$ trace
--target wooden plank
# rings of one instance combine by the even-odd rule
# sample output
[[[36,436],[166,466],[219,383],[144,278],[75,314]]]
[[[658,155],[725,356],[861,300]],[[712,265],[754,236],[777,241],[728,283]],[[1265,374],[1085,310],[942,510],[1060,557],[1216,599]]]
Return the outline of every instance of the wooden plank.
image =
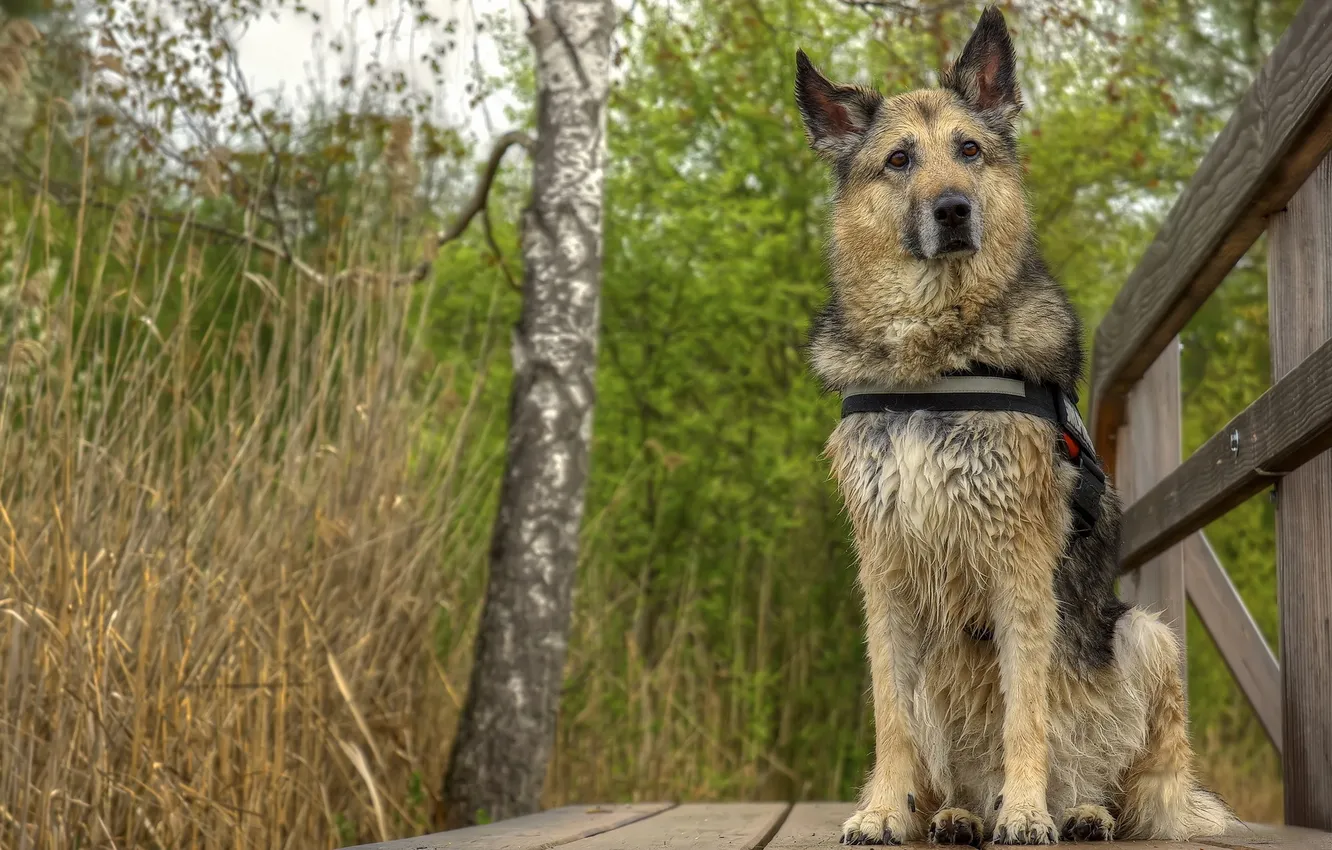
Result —
[[[1124,447],[1124,461],[1115,479],[1124,502],[1132,503],[1144,495],[1180,463],[1182,452],[1182,406],[1180,390],[1179,344],[1177,340],[1164,350],[1129,394],[1127,423],[1121,428],[1121,442]],[[1176,546],[1158,555],[1121,579],[1120,592],[1125,600],[1144,608],[1161,612],[1163,621],[1172,626],[1182,646],[1187,646],[1184,558],[1182,547]],[[1187,682],[1187,655],[1181,658],[1181,677]]]
[[[1120,559],[1122,569],[1134,568],[1203,526],[1332,446],[1332,343],[1325,343],[1307,359],[1275,382],[1272,387],[1125,512]]]
[[[564,845],[583,850],[592,847],[628,850],[682,848],[742,850],[833,850],[840,847],[841,823],[856,809],[853,802],[774,804],[739,803],[673,806],[665,803],[621,805],[575,805],[488,825],[377,844],[361,845],[351,850],[537,850]],[[1246,824],[1230,834],[1197,842],[1139,841],[1132,844],[1133,850],[1332,850],[1332,833],[1292,827],[1274,827]],[[1103,842],[1087,846],[1103,848]],[[923,843],[906,846],[926,847]]]
[[[1265,228],[1265,217],[1282,208],[1332,146],[1332,2],[1305,2],[1175,204],[1156,237],[1096,331],[1091,396],[1093,438],[1109,469],[1116,469],[1116,438],[1128,392]]]
[[[605,805],[573,805],[510,819],[486,825],[453,830],[426,836],[358,846],[350,850],[474,850],[545,850],[623,827],[669,810],[674,806],[670,803],[641,803]]]
[[[1186,581],[1188,595],[1219,651],[1278,751],[1283,748],[1282,725],[1281,677],[1278,662],[1235,587],[1204,534],[1198,531],[1184,542]]]
[[[1243,850],[1332,850],[1332,834],[1291,828],[1253,827],[1247,825],[1234,833],[1217,839],[1208,838],[1201,842],[1135,841],[1128,845],[1134,850]],[[833,850],[840,847],[841,823],[855,811],[855,803],[797,803],[780,830],[767,846],[767,850]],[[1060,842],[1060,847],[1078,846],[1106,848],[1103,842],[1084,844],[1075,842]],[[903,845],[908,848],[934,847],[923,842]]]
[[[767,850],[804,850],[808,848],[831,848],[839,845],[843,822],[855,812],[856,804],[852,802],[819,802],[796,804],[778,833],[767,846]]]
[[[1232,850],[1332,850],[1332,833],[1300,827],[1245,823],[1225,835],[1207,838],[1208,843]]]
[[[1332,830],[1332,627],[1332,453],[1321,453],[1284,478],[1278,488],[1277,523],[1278,602],[1281,619],[1283,698],[1285,820],[1288,824]],[[1332,344],[1332,232],[1332,159],[1325,161],[1291,200],[1287,210],[1271,219],[1269,261],[1269,329],[1273,374],[1279,384],[1298,374]],[[1322,373],[1322,385],[1308,388],[1309,395],[1323,395],[1324,415],[1332,392],[1332,369]]]
[[[764,847],[781,826],[791,806],[787,803],[731,803],[727,804],[689,804],[681,805],[653,818],[578,841],[570,846],[570,850],[642,850],[647,847],[656,850],[753,850]]]

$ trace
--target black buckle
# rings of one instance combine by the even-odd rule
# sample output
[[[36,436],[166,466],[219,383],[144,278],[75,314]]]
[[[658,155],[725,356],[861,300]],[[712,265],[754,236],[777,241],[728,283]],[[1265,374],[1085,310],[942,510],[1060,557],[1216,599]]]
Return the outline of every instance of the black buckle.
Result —
[[[1057,389],[1052,388],[1058,425],[1061,431],[1061,438],[1066,435],[1076,443],[1079,450],[1076,457],[1069,460],[1077,467],[1079,475],[1071,496],[1071,506],[1073,510],[1073,531],[1080,535],[1088,535],[1093,531],[1100,514],[1101,501],[1106,489],[1105,474],[1098,461],[1087,430],[1075,406],[1076,402],[1070,399]]]
[[[1062,432],[1071,436],[1078,445],[1080,450],[1080,456],[1090,456],[1094,458],[1096,454],[1092,445],[1090,435],[1076,408],[1076,401],[1068,397],[1056,387],[1051,387],[1057,424]]]
[[[1093,531],[1100,514],[1101,503],[1106,487],[1104,474],[1097,463],[1084,451],[1075,462],[1079,474],[1071,495],[1071,506],[1073,510],[1073,529],[1075,533],[1086,536]]]

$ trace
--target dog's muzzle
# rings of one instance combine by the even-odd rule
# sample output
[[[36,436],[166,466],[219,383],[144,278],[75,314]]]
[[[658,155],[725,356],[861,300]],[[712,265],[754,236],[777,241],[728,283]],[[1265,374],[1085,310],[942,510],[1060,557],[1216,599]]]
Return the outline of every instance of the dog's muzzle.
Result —
[[[980,247],[980,224],[978,212],[972,200],[964,193],[957,191],[947,191],[936,198],[929,213],[929,220],[922,223],[922,231],[929,235],[923,240],[926,257],[933,258],[953,253],[972,252]]]

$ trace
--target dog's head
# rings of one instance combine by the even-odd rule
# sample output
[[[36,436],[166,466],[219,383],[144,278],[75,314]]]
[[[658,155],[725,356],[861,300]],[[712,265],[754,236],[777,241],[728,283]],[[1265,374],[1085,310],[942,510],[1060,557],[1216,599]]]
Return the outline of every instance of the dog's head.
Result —
[[[888,98],[864,88],[833,83],[824,77],[801,50],[797,55],[796,97],[811,147],[830,162],[836,181],[832,218],[834,274],[844,282],[882,288],[921,279],[923,267],[962,262],[979,271],[991,265],[992,277],[1013,273],[1005,269],[1029,237],[1030,221],[1023,192],[1014,123],[1021,107],[1013,47],[1001,12],[991,7],[984,12],[955,65],[943,72],[941,88],[916,90]]]

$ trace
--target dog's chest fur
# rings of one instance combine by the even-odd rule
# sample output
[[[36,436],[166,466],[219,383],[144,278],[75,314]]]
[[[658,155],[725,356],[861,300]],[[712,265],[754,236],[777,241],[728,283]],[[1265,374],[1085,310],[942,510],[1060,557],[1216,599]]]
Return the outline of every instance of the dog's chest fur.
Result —
[[[982,625],[987,619],[995,569],[1012,569],[1009,555],[1019,544],[1018,537],[1046,524],[1052,513],[1067,512],[1065,497],[1073,483],[1073,469],[1057,461],[1052,425],[1033,417],[1007,412],[937,413],[935,412],[858,414],[842,420],[827,443],[828,454],[854,526],[861,562],[862,582],[883,583],[908,610],[917,612],[926,628],[953,636],[966,624]]]

